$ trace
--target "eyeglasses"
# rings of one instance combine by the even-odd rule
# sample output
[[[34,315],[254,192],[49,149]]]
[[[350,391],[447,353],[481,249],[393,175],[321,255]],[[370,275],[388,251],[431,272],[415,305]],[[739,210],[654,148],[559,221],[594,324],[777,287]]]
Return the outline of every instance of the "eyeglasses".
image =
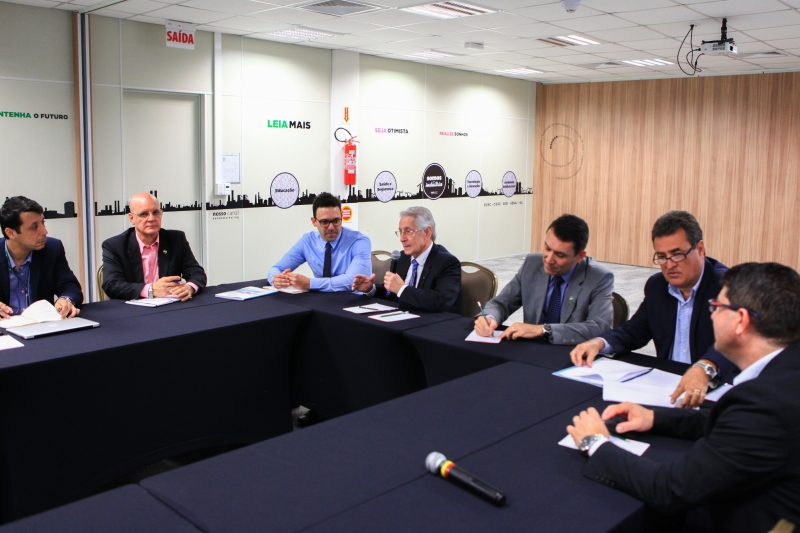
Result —
[[[338,226],[342,224],[342,218],[337,218],[330,220],[324,219],[320,219],[316,221],[321,225],[325,227],[332,225],[334,226]]]
[[[654,264],[659,265],[664,265],[670,260],[676,263],[684,261],[688,255],[695,248],[696,244],[692,245],[690,249],[683,253],[679,253],[668,257],[664,255],[660,255],[657,253],[654,255],[653,260]]]
[[[134,213],[134,215],[140,218],[146,219],[147,218],[151,215],[156,218],[160,218],[163,214],[163,210],[158,209],[151,212],[147,212],[147,211],[139,213]]]
[[[736,311],[743,309],[749,313],[753,317],[758,318],[759,316],[757,313],[749,309],[740,306],[736,306],[722,303],[714,300],[708,300],[710,313],[713,313],[716,309],[721,307]]]
[[[400,237],[401,235],[404,236],[410,237],[411,236],[415,233],[424,230],[418,229],[414,230],[410,230],[406,229],[407,230],[398,230],[394,232],[396,236]]]

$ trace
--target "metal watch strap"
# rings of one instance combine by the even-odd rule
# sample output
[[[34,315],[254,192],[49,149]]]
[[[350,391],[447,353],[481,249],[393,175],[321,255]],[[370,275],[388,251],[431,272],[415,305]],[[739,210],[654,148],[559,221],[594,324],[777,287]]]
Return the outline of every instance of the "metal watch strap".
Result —
[[[582,439],[578,447],[580,451],[584,454],[588,456],[589,451],[594,443],[599,440],[605,438],[605,436],[601,434],[595,434],[586,436]]]
[[[148,298],[150,299],[154,299],[153,286],[151,283],[148,288]]]
[[[712,365],[698,361],[692,365],[702,368],[708,376],[711,379],[715,378],[718,374],[718,372]]]
[[[552,328],[550,324],[543,324],[542,327],[543,332],[543,336],[545,339],[549,339],[552,335]]]

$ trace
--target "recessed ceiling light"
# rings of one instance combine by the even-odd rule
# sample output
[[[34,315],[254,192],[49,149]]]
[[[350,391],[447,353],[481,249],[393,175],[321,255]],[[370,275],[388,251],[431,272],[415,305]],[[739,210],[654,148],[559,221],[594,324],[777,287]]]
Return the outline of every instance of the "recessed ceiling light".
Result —
[[[448,19],[465,17],[493,13],[496,11],[461,2],[447,1],[438,3],[402,8],[402,10],[422,15],[443,19]]]
[[[496,70],[496,72],[506,74],[525,76],[526,75],[540,74],[544,72],[527,68],[516,68],[514,69]]]
[[[601,43],[578,35],[567,35],[565,36],[560,36],[538,39],[539,41],[558,46],[591,45],[597,45]]]
[[[769,58],[770,57],[782,57],[787,55],[783,53],[778,51],[766,51],[764,52],[759,52],[744,54],[741,57],[744,59]]]
[[[266,34],[268,35],[281,38],[299,40],[305,41],[321,39],[335,36],[335,34],[320,31],[297,27]]]
[[[425,52],[419,52],[411,54],[405,54],[402,56],[411,58],[422,59],[437,59],[449,57],[456,57],[453,55],[439,52],[431,51],[427,51]]]
[[[356,2],[351,0],[324,0],[324,1],[298,6],[301,9],[307,10],[328,15],[339,16],[344,16],[348,15],[361,14],[381,9],[380,7],[373,5],[360,2]]]
[[[621,62],[631,65],[643,67],[658,66],[673,65],[674,63],[667,61],[659,59],[648,59],[644,60],[624,60]]]

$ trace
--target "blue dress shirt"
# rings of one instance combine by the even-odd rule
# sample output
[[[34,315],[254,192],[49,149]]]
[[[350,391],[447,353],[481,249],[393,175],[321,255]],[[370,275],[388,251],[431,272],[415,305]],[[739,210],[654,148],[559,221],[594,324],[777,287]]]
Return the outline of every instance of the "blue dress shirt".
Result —
[[[555,280],[556,276],[551,276],[548,285],[548,289],[543,310],[540,321],[543,322],[548,309],[551,297],[555,287]],[[577,267],[578,263],[576,263],[574,267],[569,272],[562,276],[563,282],[560,288],[560,294],[562,306],[563,307],[566,290],[572,275]]]
[[[356,274],[371,275],[371,242],[369,238],[359,232],[343,227],[339,237],[332,243],[331,266],[331,278],[322,278],[323,272],[326,240],[324,241],[317,230],[306,233],[269,271],[268,280],[272,285],[274,275],[282,273],[286,269],[294,270],[303,263],[308,263],[315,277],[310,279],[310,290],[325,292],[351,292],[353,280]]]
[[[702,279],[702,271],[700,277],[692,290],[688,299],[684,299],[683,295],[679,289],[670,284],[668,287],[669,294],[676,298],[678,302],[678,310],[676,322],[675,334],[670,359],[674,361],[691,364],[690,337],[691,318],[695,301],[695,295]]]
[[[30,252],[22,265],[18,268],[10,258],[10,254],[6,242],[5,253],[9,270],[9,300],[8,304],[16,315],[21,313],[33,302],[30,302],[30,267],[32,259],[32,252]]]

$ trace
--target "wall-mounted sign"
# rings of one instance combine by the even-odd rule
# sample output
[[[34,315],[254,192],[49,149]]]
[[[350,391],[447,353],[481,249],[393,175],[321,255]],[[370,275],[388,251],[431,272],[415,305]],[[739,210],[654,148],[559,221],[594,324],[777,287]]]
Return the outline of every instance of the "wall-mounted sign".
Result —
[[[343,119],[342,124],[345,125],[350,124],[350,108],[349,106],[345,106],[343,110]]]
[[[374,129],[375,133],[403,134],[408,134],[409,130],[406,128],[395,128],[375,127]]]
[[[31,113],[27,111],[19,111],[15,112],[11,111],[0,111],[0,117],[13,118],[25,118],[46,119],[67,120],[69,115],[64,114],[42,113]]]
[[[468,133],[466,132],[444,131],[440,131],[439,134],[441,136],[462,137],[468,137]]]
[[[502,179],[502,191],[504,195],[508,197],[512,197],[515,193],[517,189],[517,180],[515,174],[510,171],[505,173]]]
[[[394,197],[396,193],[397,187],[396,179],[392,173],[388,171],[383,171],[377,175],[374,185],[374,194],[377,199],[384,203],[391,201]]]
[[[310,121],[297,121],[275,120],[268,120],[268,128],[300,129],[310,129],[311,127]]]
[[[343,205],[341,210],[342,218],[343,222],[347,223],[351,221],[353,216],[353,212],[352,208],[348,205]]]
[[[195,46],[195,34],[197,25],[178,21],[166,20],[166,46],[170,47],[194,50]]]
[[[240,183],[240,154],[236,153],[237,154],[222,154],[222,163],[221,167],[222,174],[221,179],[216,182],[219,183]]]
[[[284,209],[290,207],[295,204],[299,196],[299,182],[291,173],[281,173],[274,178],[271,184],[270,193],[273,203],[277,206]]]
[[[425,196],[431,199],[437,199],[442,196],[445,189],[446,181],[446,175],[445,171],[441,165],[437,163],[433,163],[427,166],[423,174],[422,183],[422,188]]]
[[[467,174],[465,182],[465,191],[470,198],[474,198],[478,196],[482,189],[482,177],[480,173],[476,170],[472,170]]]

